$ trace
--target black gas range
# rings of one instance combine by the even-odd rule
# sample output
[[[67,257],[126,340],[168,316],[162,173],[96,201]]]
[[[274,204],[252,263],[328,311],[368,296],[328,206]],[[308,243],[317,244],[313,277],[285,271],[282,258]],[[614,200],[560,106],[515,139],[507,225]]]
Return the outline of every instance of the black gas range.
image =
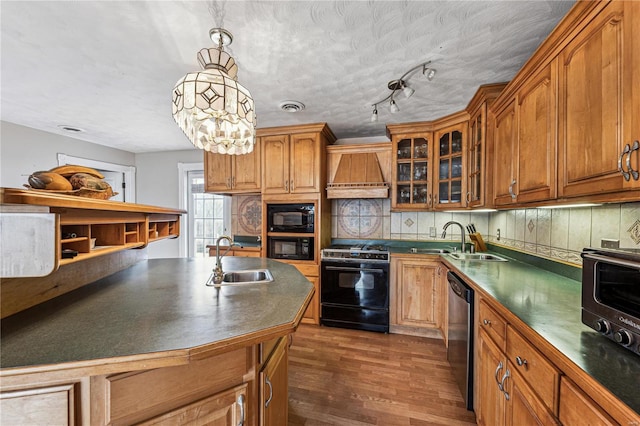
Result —
[[[321,321],[322,325],[382,332],[389,332],[389,251],[386,246],[358,244],[359,245],[334,245],[322,250],[321,265]]]

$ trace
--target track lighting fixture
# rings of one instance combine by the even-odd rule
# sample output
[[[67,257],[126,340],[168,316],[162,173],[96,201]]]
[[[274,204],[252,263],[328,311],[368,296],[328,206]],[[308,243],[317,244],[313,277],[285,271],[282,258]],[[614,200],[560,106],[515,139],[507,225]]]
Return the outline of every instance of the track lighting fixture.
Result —
[[[412,68],[406,72],[398,79],[390,81],[387,86],[392,93],[379,101],[372,104],[373,110],[371,118],[371,122],[378,122],[378,115],[377,106],[389,100],[389,108],[391,113],[398,113],[400,110],[394,98],[396,91],[401,90],[405,98],[409,98],[414,94],[415,90],[411,87],[407,85],[407,78],[416,71],[422,68],[422,72],[428,81],[432,81],[436,73],[436,69],[428,67],[431,61],[427,61]]]

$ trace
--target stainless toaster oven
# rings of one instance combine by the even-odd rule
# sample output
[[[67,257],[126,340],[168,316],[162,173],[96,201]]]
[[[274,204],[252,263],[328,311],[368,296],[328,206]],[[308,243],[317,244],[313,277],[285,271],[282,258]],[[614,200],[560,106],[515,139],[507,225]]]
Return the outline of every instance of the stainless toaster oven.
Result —
[[[637,354],[640,354],[640,250],[634,249],[610,249],[588,248],[583,250],[582,291],[582,322],[614,341]]]

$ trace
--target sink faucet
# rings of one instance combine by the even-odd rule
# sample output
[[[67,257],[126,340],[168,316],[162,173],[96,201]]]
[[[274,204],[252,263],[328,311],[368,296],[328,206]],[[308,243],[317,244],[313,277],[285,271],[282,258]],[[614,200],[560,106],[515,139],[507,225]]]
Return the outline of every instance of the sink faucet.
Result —
[[[461,231],[461,253],[465,253],[466,242],[465,235],[464,227],[458,222],[454,221],[448,221],[443,227],[443,231],[442,236],[443,240],[446,236],[446,232],[448,227],[453,224],[459,226]]]
[[[216,241],[216,261],[215,268],[213,272],[213,281],[214,285],[220,285],[222,282],[224,273],[223,272],[221,262],[222,258],[227,254],[231,247],[238,244],[234,242],[231,237],[225,235],[221,235]],[[223,240],[228,240],[229,244],[226,250],[220,256],[220,242]]]

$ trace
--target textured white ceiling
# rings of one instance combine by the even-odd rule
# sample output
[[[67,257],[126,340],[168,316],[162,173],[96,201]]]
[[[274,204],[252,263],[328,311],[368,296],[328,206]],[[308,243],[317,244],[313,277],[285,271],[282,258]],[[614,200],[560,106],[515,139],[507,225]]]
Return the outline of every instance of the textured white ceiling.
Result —
[[[200,48],[213,46],[208,37],[209,29],[220,24],[220,18],[209,10],[223,8],[223,26],[235,35],[229,50],[239,65],[238,81],[250,90],[255,100],[259,128],[327,121],[338,138],[384,136],[385,124],[429,120],[463,109],[481,84],[509,81],[574,3],[570,1],[260,1],[228,1],[224,4],[201,1],[1,1],[1,120],[134,152],[192,149],[191,145],[171,118],[171,91],[176,81],[188,72],[200,69],[195,57]],[[372,104],[390,94],[386,84],[419,63],[430,60],[438,73],[430,83],[419,71],[408,78],[408,84],[416,90],[412,98],[398,97],[399,113],[391,115],[386,105],[378,108],[379,123],[370,123]],[[305,111],[294,114],[280,111],[279,102],[294,99],[307,105]],[[58,125],[70,125],[86,130],[75,136],[63,132]]]

